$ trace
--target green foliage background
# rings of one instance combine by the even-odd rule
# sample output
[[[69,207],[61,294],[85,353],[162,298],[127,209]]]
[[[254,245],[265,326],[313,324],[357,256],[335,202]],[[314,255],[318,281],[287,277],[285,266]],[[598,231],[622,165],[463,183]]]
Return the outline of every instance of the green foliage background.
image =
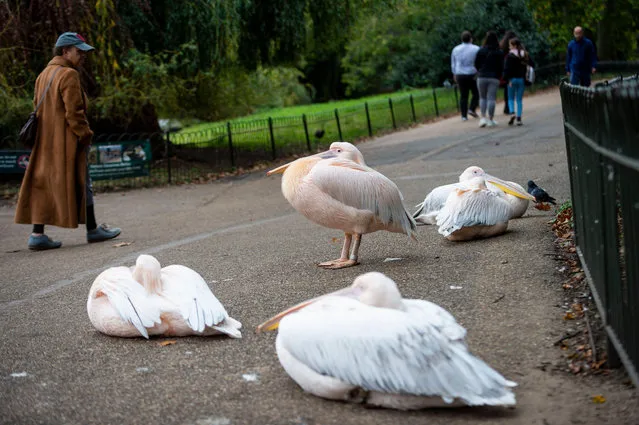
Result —
[[[115,0],[70,0],[56,4],[46,0],[0,0],[0,107],[5,111],[0,118],[0,139],[15,134],[31,110],[34,80],[51,58],[51,48],[60,33],[70,30],[81,32],[96,49],[81,76],[91,98],[92,125],[100,132],[157,130],[157,116],[206,121],[225,119],[280,107],[418,87],[437,86],[450,77],[449,51],[459,42],[459,34],[466,28],[475,34],[477,43],[488,29],[496,30],[500,36],[509,28],[516,31],[539,65],[561,59],[575,24],[583,25],[597,44],[601,59],[631,59],[637,56],[639,0],[587,0],[576,2],[553,0]]]

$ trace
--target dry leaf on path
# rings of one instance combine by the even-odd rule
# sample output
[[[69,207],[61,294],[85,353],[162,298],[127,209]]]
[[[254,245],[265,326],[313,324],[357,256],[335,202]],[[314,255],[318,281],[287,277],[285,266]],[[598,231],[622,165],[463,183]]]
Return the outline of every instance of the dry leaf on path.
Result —
[[[604,396],[600,395],[597,395],[592,398],[593,403],[600,404],[602,404],[606,402],[606,400]]]
[[[160,346],[166,346],[176,344],[177,341],[175,340],[166,340],[159,343]]]
[[[132,244],[134,242],[121,242],[113,245],[113,247],[120,248],[118,247],[128,246]]]

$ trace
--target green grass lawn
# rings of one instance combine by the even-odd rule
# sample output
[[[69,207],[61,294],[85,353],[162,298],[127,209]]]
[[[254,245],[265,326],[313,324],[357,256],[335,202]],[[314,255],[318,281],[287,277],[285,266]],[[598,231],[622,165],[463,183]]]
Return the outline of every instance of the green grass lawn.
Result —
[[[456,110],[457,104],[454,89],[439,88],[434,91],[430,89],[424,89],[387,95],[380,95],[357,99],[276,109],[262,113],[222,122],[199,124],[185,129],[170,136],[174,145],[191,145],[195,147],[222,147],[229,149],[228,127],[230,123],[232,145],[235,151],[249,151],[271,153],[274,158],[284,154],[310,150],[337,140],[350,141],[395,128],[402,127],[421,121]],[[315,137],[318,131],[324,131],[321,137]],[[368,117],[365,109],[368,103]],[[437,103],[437,111],[435,105],[435,96]],[[305,130],[304,119],[307,125]]]

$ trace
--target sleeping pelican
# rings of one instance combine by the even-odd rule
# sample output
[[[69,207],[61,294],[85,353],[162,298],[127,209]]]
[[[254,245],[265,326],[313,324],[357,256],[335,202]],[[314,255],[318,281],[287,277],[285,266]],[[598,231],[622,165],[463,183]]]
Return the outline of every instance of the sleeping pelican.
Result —
[[[191,269],[180,265],[172,265],[162,268],[157,260],[149,255],[139,255],[134,267],[112,267],[98,275],[91,288],[87,303],[88,314],[91,322],[98,331],[109,335],[123,337],[143,337],[147,338],[151,335],[174,336],[225,334],[234,338],[241,338],[241,323],[231,318],[200,275]]]
[[[285,197],[294,208],[310,220],[325,227],[341,230],[346,233],[340,259],[318,264],[322,267],[335,269],[358,265],[358,252],[362,235],[381,230],[406,234],[414,238],[416,225],[410,214],[403,205],[403,198],[397,186],[389,179],[366,165],[363,156],[355,146],[346,142],[331,143],[330,150],[299,159],[269,171],[267,175],[283,172],[282,191]]]
[[[486,180],[488,189],[494,192],[500,197],[508,202],[512,208],[512,212],[511,219],[521,217],[525,212],[528,206],[530,200],[534,200],[521,185],[511,181],[505,181],[487,173],[482,168],[475,166],[470,166],[459,177],[459,183],[449,184],[437,187],[428,194],[423,202],[417,205],[418,210],[412,215],[418,224],[436,224],[436,217],[451,192],[460,187],[460,183],[465,182],[475,177],[482,177]]]
[[[258,332],[280,328],[276,340],[276,351],[282,367],[302,389],[318,397],[406,410],[434,407],[448,407],[490,405],[515,405],[515,396],[510,388],[517,385],[506,379],[480,359],[470,353],[464,340],[466,332],[447,311],[435,304],[424,300],[403,299],[394,281],[379,272],[370,272],[357,277],[350,287],[303,302],[280,313],[259,326]]]
[[[462,183],[450,193],[444,205],[436,217],[436,223],[439,227],[438,231],[450,241],[462,241],[499,235],[505,232],[508,225],[508,221],[512,214],[512,207],[508,202],[487,188],[484,177],[476,177]]]

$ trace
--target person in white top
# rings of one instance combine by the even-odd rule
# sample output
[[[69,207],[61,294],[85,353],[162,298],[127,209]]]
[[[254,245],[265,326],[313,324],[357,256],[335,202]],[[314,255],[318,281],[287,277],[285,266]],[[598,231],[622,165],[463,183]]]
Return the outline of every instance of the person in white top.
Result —
[[[460,108],[463,122],[467,120],[467,114],[477,118],[478,116],[475,111],[478,105],[479,94],[475,78],[477,73],[474,63],[479,47],[473,44],[472,34],[468,31],[463,31],[461,37],[462,43],[458,45],[452,50],[451,57],[451,65],[454,81],[458,84],[460,91]],[[472,93],[470,108],[468,104],[469,91]]]

